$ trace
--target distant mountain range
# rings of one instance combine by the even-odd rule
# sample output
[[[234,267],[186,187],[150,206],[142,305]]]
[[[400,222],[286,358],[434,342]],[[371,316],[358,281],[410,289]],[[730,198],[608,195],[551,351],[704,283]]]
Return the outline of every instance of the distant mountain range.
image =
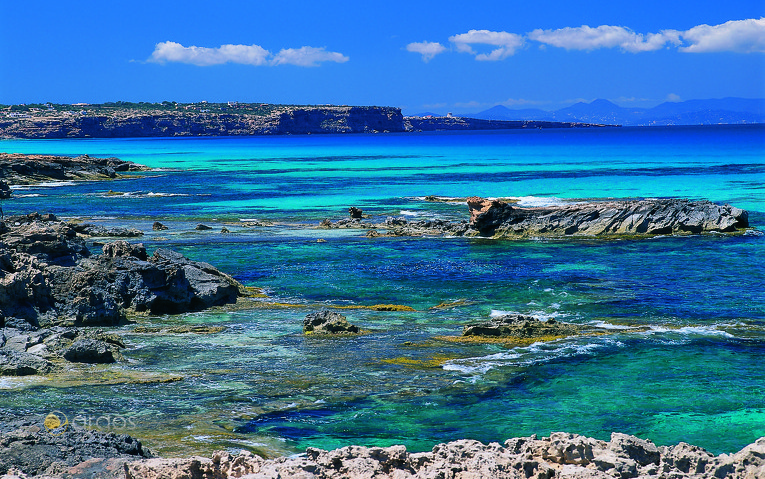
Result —
[[[652,108],[637,108],[621,107],[605,99],[594,100],[590,103],[580,102],[568,107],[554,111],[546,111],[539,109],[525,109],[513,110],[500,105],[475,114],[454,115],[489,120],[526,120],[612,124],[628,126],[691,125],[706,124],[740,124],[765,123],[765,99],[723,98],[725,99],[693,100],[681,102],[666,102]]]

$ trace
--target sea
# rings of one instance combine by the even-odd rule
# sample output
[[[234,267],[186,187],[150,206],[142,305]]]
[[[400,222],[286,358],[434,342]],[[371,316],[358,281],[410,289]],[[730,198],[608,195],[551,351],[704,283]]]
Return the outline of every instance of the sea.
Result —
[[[151,170],[108,182],[58,182],[14,188],[14,197],[1,203],[5,215],[38,212],[102,225],[138,228],[148,252],[166,247],[215,266],[268,295],[236,306],[180,315],[138,316],[113,330],[125,340],[124,360],[112,365],[69,365],[66,374],[0,379],[0,413],[47,416],[52,411],[76,425],[135,436],[156,454],[175,456],[247,449],[269,456],[297,454],[309,447],[329,449],[352,444],[371,446],[405,445],[409,451],[429,451],[435,444],[464,438],[489,442],[562,431],[608,440],[612,432],[629,433],[665,446],[687,441],[715,454],[736,452],[765,433],[765,124],[455,132],[196,138],[1,140],[0,152],[116,157],[150,166]],[[363,229],[318,229],[321,221],[347,218],[350,206],[360,208],[371,223],[388,218],[466,220],[469,216],[464,197],[508,198],[522,206],[552,205],[606,198],[678,197],[725,203],[748,210],[752,230],[738,235],[659,236],[648,239],[585,238],[509,240],[451,237],[368,237]],[[462,326],[510,312],[603,328],[602,333],[520,345],[460,342]],[[328,338],[302,334],[303,318],[312,311],[343,307],[339,311],[364,331],[360,335]],[[409,306],[391,312],[365,308],[377,304]],[[169,227],[161,232],[151,229],[156,220]]]

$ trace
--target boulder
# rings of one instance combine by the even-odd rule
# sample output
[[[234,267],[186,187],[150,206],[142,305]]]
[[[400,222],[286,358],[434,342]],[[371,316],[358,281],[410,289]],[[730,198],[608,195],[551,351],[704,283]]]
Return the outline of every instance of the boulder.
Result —
[[[3,180],[0,180],[0,199],[7,199],[11,197],[12,191],[9,186],[8,183]]]
[[[152,229],[155,231],[161,231],[166,230],[169,228],[168,227],[158,221],[155,221],[152,226]]]
[[[78,339],[68,348],[63,352],[63,358],[71,362],[94,363],[104,364],[102,363],[115,363],[115,357],[113,348],[106,342],[90,338]]]
[[[359,333],[360,329],[356,326],[348,322],[346,317],[334,311],[322,310],[317,312],[311,313],[306,316],[303,322],[303,330],[305,333],[318,334],[352,334]]]
[[[356,207],[350,207],[349,210],[349,215],[351,219],[361,219],[363,214],[362,210]]]
[[[23,376],[47,373],[52,369],[52,365],[49,361],[34,354],[6,349],[0,349],[0,376]]]

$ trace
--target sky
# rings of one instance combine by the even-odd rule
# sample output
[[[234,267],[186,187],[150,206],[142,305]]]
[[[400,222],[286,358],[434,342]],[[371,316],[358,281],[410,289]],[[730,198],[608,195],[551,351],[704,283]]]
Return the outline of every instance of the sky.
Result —
[[[421,112],[478,112],[496,105],[553,110],[578,102],[604,98],[625,107],[650,107],[666,101],[732,97],[765,98],[765,0],[517,1],[415,1],[231,1],[162,1],[0,0],[0,104],[130,101],[224,102],[229,101],[298,104],[376,105],[401,107],[406,115]]]

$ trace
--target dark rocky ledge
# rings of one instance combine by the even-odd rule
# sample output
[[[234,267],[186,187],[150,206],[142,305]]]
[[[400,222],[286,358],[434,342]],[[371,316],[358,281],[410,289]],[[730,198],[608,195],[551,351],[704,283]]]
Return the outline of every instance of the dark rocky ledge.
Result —
[[[728,205],[720,205],[707,201],[693,201],[682,199],[649,199],[579,203],[552,207],[522,208],[497,200],[490,200],[478,197],[471,197],[466,200],[471,214],[470,226],[478,235],[507,238],[543,236],[636,236],[697,234],[714,232],[731,233],[749,226],[747,211]]]
[[[92,158],[86,155],[77,157],[46,155],[35,155],[0,153],[0,180],[10,185],[26,185],[49,181],[88,180],[113,179],[124,173],[149,170],[149,168],[135,163],[114,158]]]
[[[327,229],[340,228],[367,229],[367,237],[390,236],[454,236],[502,238],[506,239],[592,237],[606,238],[627,237],[648,237],[660,235],[685,235],[711,233],[740,233],[749,228],[748,213],[744,210],[728,205],[719,205],[709,201],[693,201],[685,199],[650,199],[594,201],[556,206],[528,208],[515,206],[500,200],[492,200],[479,197],[471,197],[466,200],[471,215],[470,220],[450,221],[437,219],[410,221],[404,218],[388,218],[381,222],[371,222],[361,218],[346,218],[334,222],[324,219],[318,227]]]
[[[209,264],[191,260],[171,250],[158,249],[150,257],[142,244],[131,244],[125,241],[105,243],[100,254],[91,254],[79,232],[90,231],[89,225],[76,225],[59,221],[52,215],[31,214],[11,217],[0,223],[0,329],[0,361],[0,374],[19,375],[49,372],[52,367],[51,360],[62,359],[77,362],[112,362],[118,357],[119,341],[70,328],[84,326],[113,326],[125,321],[127,313],[173,314],[199,310],[235,302],[245,291],[241,284]]]
[[[430,452],[410,453],[404,446],[378,447],[349,446],[331,451],[309,448],[301,455],[271,459],[264,459],[246,451],[237,454],[221,451],[208,458],[196,456],[189,458],[153,458],[140,442],[128,436],[81,429],[71,425],[61,426],[59,416],[43,418],[0,417],[0,473],[22,478],[36,475],[48,477],[71,478],[157,479],[168,478],[219,479],[246,477],[253,478],[311,478],[378,479],[436,478],[551,479],[557,478],[602,479],[629,478],[656,479],[693,479],[710,478],[751,479],[765,477],[765,437],[733,454],[713,455],[702,448],[684,443],[672,446],[657,446],[650,441],[614,432],[608,442],[574,434],[558,432],[542,438],[535,436],[509,439],[503,443],[484,444],[473,440],[461,440],[435,445]]]

